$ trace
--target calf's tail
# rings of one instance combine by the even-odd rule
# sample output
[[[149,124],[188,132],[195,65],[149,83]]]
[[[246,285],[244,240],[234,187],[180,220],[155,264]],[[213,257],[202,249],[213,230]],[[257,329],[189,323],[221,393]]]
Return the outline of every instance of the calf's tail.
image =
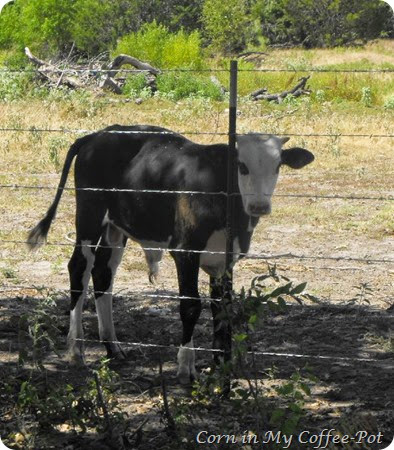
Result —
[[[27,245],[30,250],[34,250],[45,243],[48,232],[56,213],[57,207],[61,198],[72,162],[74,158],[78,153],[80,149],[93,135],[88,135],[76,140],[75,142],[70,148],[67,154],[62,171],[61,176],[55,197],[46,214],[42,220],[29,232],[27,240]]]

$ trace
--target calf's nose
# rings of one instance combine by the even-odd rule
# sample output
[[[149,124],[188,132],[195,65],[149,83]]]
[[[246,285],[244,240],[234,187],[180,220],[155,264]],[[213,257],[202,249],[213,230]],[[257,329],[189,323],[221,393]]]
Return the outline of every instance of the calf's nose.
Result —
[[[271,205],[266,203],[255,203],[250,205],[249,210],[252,215],[259,215],[257,216],[267,215],[271,213]]]

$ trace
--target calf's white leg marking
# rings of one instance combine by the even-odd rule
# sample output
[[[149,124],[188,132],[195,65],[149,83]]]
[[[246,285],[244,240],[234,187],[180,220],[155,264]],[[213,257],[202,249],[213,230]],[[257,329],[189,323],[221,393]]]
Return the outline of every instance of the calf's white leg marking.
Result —
[[[123,234],[116,230],[116,236],[114,231],[112,229],[111,238],[107,240],[108,244],[115,246],[111,250],[111,255],[107,265],[111,273],[111,278],[107,288],[106,292],[96,298],[95,302],[98,319],[99,335],[101,341],[117,341],[115,329],[113,321],[113,296],[112,292],[115,274],[123,255],[124,250],[122,242],[123,238]],[[112,343],[108,343],[107,348],[109,347],[113,356],[123,354],[123,353],[119,344]]]
[[[181,384],[190,384],[191,380],[195,380],[199,377],[195,368],[195,350],[191,349],[194,347],[192,338],[191,341],[183,346],[181,346],[178,352],[177,358],[178,362],[178,370],[177,375],[178,379]]]
[[[82,291],[73,310],[70,311],[70,324],[68,336],[67,338],[69,355],[71,362],[79,364],[84,362],[84,347],[82,339],[84,338],[82,323],[82,313],[84,301],[87,291],[92,269],[94,262],[94,254],[89,246],[92,241],[86,240],[81,242],[81,251],[86,260],[86,267],[82,277]]]

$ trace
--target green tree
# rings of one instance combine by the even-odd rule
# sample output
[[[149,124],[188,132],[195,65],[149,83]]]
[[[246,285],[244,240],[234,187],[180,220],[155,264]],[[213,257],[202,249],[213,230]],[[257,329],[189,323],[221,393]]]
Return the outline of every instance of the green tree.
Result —
[[[342,45],[359,39],[366,40],[379,37],[383,34],[392,35],[393,31],[393,13],[390,6],[380,0],[257,0],[253,8],[253,17],[259,20],[261,24],[262,33],[273,44],[283,43],[296,44],[301,44],[307,48]]]
[[[74,0],[19,0],[20,8],[19,18],[16,24],[16,41],[21,46],[31,46],[52,55],[59,51],[63,53],[71,46],[71,28],[73,23],[74,11]]]
[[[243,49],[249,41],[253,40],[253,28],[251,25],[251,18],[249,13],[248,2],[245,0],[205,0],[202,13],[203,31],[213,49],[227,53]]]
[[[111,51],[116,45],[119,38],[133,32],[137,32],[145,24],[154,21],[166,27],[171,31],[190,30],[196,30],[199,25],[199,18],[204,0],[52,0],[15,0],[13,4],[7,5],[0,16],[0,48],[12,48],[22,54],[24,46],[29,46],[32,50],[45,58],[63,56],[68,53],[73,43],[77,51],[92,56],[104,51]]]
[[[146,23],[150,23],[154,21],[169,28],[170,31],[177,31],[184,28],[187,31],[192,31],[200,28],[201,26],[200,19],[202,11],[204,0],[135,0],[138,10],[137,14],[139,22],[139,27]]]
[[[74,7],[75,11],[74,23],[71,30],[72,38],[75,43],[77,49],[91,56],[111,49],[115,47],[117,39],[122,35],[137,28],[137,21],[136,19],[137,7],[136,3],[128,0],[76,0]]]
[[[35,51],[40,51],[52,56],[58,53],[65,52],[71,45],[71,28],[73,23],[74,11],[74,0],[16,0],[13,4],[8,6],[1,15],[0,45],[3,47],[12,47],[21,50],[26,46],[30,47]]]

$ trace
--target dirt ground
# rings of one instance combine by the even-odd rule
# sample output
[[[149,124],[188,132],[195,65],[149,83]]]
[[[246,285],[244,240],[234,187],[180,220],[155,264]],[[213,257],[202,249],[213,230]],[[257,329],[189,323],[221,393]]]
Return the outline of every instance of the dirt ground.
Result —
[[[393,269],[387,265],[346,260],[284,259],[277,259],[278,271],[296,282],[308,281],[308,291],[319,295],[319,304],[306,303],[301,306],[293,302],[286,313],[270,315],[265,321],[255,349],[259,352],[285,353],[290,356],[257,355],[257,372],[263,383],[270,383],[266,373],[275,366],[277,380],[284,379],[307,364],[318,379],[306,404],[307,415],[302,420],[303,430],[318,430],[334,428],[342,431],[364,429],[376,434],[380,431],[384,434],[384,445],[366,444],[347,448],[385,448],[393,435],[393,408],[394,388],[392,377],[394,368],[391,331],[393,323],[392,305]],[[165,448],[176,448],[174,439],[168,436],[161,420],[159,362],[161,357],[170,398],[189,398],[190,391],[178,387],[176,381],[176,350],[180,340],[180,326],[177,301],[160,297],[160,295],[176,295],[175,270],[172,260],[166,256],[162,262],[160,278],[155,286],[149,284],[142,255],[136,246],[130,245],[118,274],[115,289],[115,320],[119,341],[170,346],[174,349],[140,348],[126,344],[128,359],[113,366],[120,377],[119,399],[123,410],[129,414],[131,426],[136,428],[147,419],[140,436],[142,448],[153,449],[160,443]],[[54,273],[52,261],[38,259],[34,262],[21,262],[17,268],[18,280],[4,285],[0,305],[0,368],[2,381],[14,376],[23,378],[27,371],[18,367],[18,319],[28,312],[42,295],[33,289],[24,289],[19,285],[49,286],[65,292],[58,295],[60,330],[64,342],[68,324],[68,313],[66,260],[60,262]],[[260,224],[250,253],[291,253],[297,255],[332,255],[344,258],[366,257],[371,260],[386,259],[392,252],[392,238],[379,241],[365,238],[348,242],[339,234],[333,239],[323,239],[313,230],[296,224],[278,225],[272,221]],[[71,449],[110,448],[90,435],[76,436],[70,432],[37,434],[34,448],[66,448]],[[46,377],[50,380],[74,382],[85,375],[69,368],[63,359],[49,353],[45,361]],[[198,430],[211,426],[212,432],[220,433],[221,409],[213,408],[204,420],[197,420],[186,428],[182,448],[193,448]],[[248,286],[253,277],[266,271],[266,262],[258,260],[244,260],[235,269],[235,287]],[[210,348],[211,330],[209,304],[203,301],[203,312],[195,334],[195,346]],[[86,340],[98,340],[97,324],[94,309],[89,305],[84,318]],[[2,433],[13,431],[12,404],[6,401],[1,407]],[[87,359],[93,366],[105,352],[97,342],[87,342]],[[348,302],[359,292],[357,285],[367,281],[373,290],[371,295],[353,305]],[[209,352],[200,351],[197,364],[200,370],[208,366],[211,359]],[[242,433],[248,426],[234,418],[233,433]],[[201,275],[201,292],[207,296],[207,277]],[[227,448],[212,443],[211,448]]]

